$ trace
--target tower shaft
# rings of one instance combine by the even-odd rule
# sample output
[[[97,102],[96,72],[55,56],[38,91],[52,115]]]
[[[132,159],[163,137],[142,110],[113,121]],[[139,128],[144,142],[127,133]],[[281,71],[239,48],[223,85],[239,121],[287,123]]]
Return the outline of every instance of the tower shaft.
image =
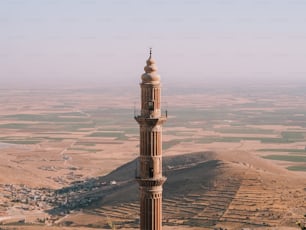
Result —
[[[140,84],[141,90],[141,115],[134,117],[140,126],[140,145],[139,168],[139,174],[136,179],[139,183],[140,197],[140,229],[145,230],[162,230],[162,186],[166,179],[162,173],[162,125],[165,120],[166,122],[166,117],[161,115],[161,88],[159,78],[156,72],[157,69],[154,61],[150,55],[145,68],[145,72],[142,76],[142,83]]]

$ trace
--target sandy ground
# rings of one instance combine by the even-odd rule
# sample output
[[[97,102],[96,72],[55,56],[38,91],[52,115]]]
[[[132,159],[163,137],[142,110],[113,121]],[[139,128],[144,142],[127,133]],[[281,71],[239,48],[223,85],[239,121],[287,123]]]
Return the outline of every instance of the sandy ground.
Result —
[[[31,124],[31,128],[2,128],[0,137],[4,140],[10,139],[14,140],[39,139],[39,143],[27,144],[9,144],[0,141],[0,184],[23,184],[31,188],[50,188],[57,189],[68,185],[77,180],[83,181],[89,178],[104,175],[138,156],[138,131],[126,134],[127,138],[123,139],[112,137],[92,137],[91,134],[101,131],[116,130],[120,131],[132,128],[138,129],[137,123],[133,121],[133,112],[122,117],[131,116],[112,123],[103,123],[99,117],[103,115],[104,108],[119,109],[130,109],[134,107],[132,101],[138,100],[137,96],[115,96],[104,93],[74,93],[68,92],[52,93],[52,97],[42,92],[35,94],[19,91],[12,91],[1,94],[0,104],[2,108],[0,112],[1,119],[0,124]],[[172,156],[201,151],[215,151],[222,160],[247,166],[289,177],[293,176],[305,180],[306,172],[289,172],[286,168],[290,166],[299,165],[301,162],[290,162],[266,160],[257,157],[273,154],[286,155],[286,152],[263,152],[257,150],[264,149],[303,149],[306,145],[306,139],[290,143],[265,143],[255,140],[244,140],[237,142],[223,142],[201,143],[201,141],[211,137],[258,137],[275,138],[280,137],[281,132],[288,131],[304,132],[305,128],[295,125],[247,125],[245,128],[269,130],[273,130],[273,133],[256,133],[252,134],[238,133],[220,133],[219,129],[231,127],[231,120],[215,122],[211,129],[205,128],[208,122],[201,120],[196,120],[191,123],[182,123],[175,126],[171,125],[171,120],[175,121],[180,114],[169,114],[169,126],[165,125],[163,140],[167,142],[178,140],[175,144],[164,150],[164,156]],[[278,98],[274,100],[271,107],[261,106],[254,107],[250,106],[238,107],[245,104],[255,102],[250,98],[225,94],[218,95],[208,94],[193,94],[195,95],[165,96],[168,104],[187,109],[212,109],[216,107],[232,106],[248,112],[259,112],[274,111],[280,108],[305,108],[305,99],[293,97]],[[70,131],[63,123],[55,121],[45,122],[19,120],[15,118],[6,118],[7,115],[26,114],[37,115],[55,113],[60,113],[78,112],[86,124],[97,120],[96,126]],[[0,193],[0,200],[2,204],[0,210],[0,216],[7,216],[12,209],[10,201]],[[302,186],[292,182],[292,186],[298,189]],[[56,229],[52,227],[40,227],[36,229]],[[163,229],[186,229],[184,228],[172,228],[167,226]],[[101,109],[96,115],[94,111],[97,107]],[[112,120],[112,112],[106,116]],[[35,229],[34,227],[27,227],[23,229]],[[68,128],[74,124],[68,122]]]

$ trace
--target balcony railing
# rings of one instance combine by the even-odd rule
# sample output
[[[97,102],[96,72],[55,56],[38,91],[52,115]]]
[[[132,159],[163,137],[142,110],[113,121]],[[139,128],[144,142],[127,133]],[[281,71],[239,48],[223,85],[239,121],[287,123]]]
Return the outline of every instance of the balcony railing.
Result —
[[[141,115],[141,111],[139,110],[134,109],[134,117],[135,119],[139,117],[149,118],[157,118],[161,117],[166,118],[168,117],[168,110],[163,110],[161,111],[161,115],[158,117],[154,117],[153,114],[154,113],[147,115],[149,116],[143,117],[145,116]]]

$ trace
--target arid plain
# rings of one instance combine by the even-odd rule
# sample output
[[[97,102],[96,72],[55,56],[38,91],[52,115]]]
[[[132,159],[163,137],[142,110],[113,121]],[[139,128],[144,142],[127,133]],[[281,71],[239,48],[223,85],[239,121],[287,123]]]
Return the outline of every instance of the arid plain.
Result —
[[[164,170],[168,179],[164,187],[164,229],[213,229],[219,227],[230,229],[297,229],[295,222],[303,219],[306,209],[306,89],[298,86],[288,86],[275,89],[252,88],[243,90],[188,90],[177,92],[165,92],[163,108],[168,110],[168,120],[164,128],[163,137]],[[138,227],[138,190],[134,178],[137,165],[135,160],[139,154],[138,145],[139,140],[138,126],[133,117],[138,111],[139,98],[138,89],[133,92],[123,90],[117,93],[103,89],[92,89],[0,90],[0,217],[1,229],[111,229],[112,225],[119,229],[134,229]]]

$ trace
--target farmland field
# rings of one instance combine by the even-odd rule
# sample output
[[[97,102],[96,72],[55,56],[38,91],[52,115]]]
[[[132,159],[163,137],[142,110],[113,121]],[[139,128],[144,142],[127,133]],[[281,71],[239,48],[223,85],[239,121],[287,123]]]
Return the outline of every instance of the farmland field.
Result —
[[[93,179],[106,175],[126,163],[135,159],[139,154],[139,127],[133,116],[139,112],[138,106],[133,107],[139,96],[136,92],[127,92],[123,95],[101,90],[13,90],[0,90],[0,99],[0,151],[0,192],[7,194],[6,189],[13,184],[19,189],[31,188],[56,190],[65,188],[81,182],[90,184]],[[168,93],[163,98],[163,114],[167,109],[168,119],[163,128],[163,154],[166,158],[195,152],[206,151],[218,152],[224,161],[252,168],[253,163],[264,171],[277,167],[298,177],[306,176],[306,98],[303,92],[293,91],[285,96],[280,92],[255,91],[242,93],[192,92],[182,94]],[[17,203],[7,199],[8,195],[1,196],[0,214],[18,216],[28,215]],[[36,207],[34,218],[40,218],[45,215],[44,208]],[[197,225],[199,219],[189,220],[190,225]],[[33,214],[31,210],[29,216]]]

